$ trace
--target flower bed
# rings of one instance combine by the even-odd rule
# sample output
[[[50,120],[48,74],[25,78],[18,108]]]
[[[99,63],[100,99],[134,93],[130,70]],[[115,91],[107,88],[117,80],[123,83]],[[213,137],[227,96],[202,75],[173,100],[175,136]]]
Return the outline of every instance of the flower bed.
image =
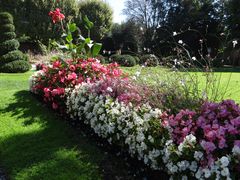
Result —
[[[107,140],[110,144],[114,144],[128,151],[131,156],[136,157],[142,161],[153,169],[166,171],[173,178],[178,180],[181,175],[183,179],[195,177],[197,179],[235,179],[239,178],[240,164],[239,166],[240,154],[240,107],[229,99],[219,103],[206,102],[197,110],[193,111],[185,109],[175,115],[171,115],[149,105],[147,100],[148,94],[147,88],[137,85],[126,78],[122,78],[123,74],[116,64],[111,64],[107,66],[102,65],[94,59],[80,60],[70,60],[66,62],[56,61],[51,66],[45,66],[42,70],[35,73],[31,79],[30,88],[32,92],[41,96],[46,103],[50,103],[53,109],[60,109],[68,114],[72,118],[87,125],[92,128],[97,135]]]

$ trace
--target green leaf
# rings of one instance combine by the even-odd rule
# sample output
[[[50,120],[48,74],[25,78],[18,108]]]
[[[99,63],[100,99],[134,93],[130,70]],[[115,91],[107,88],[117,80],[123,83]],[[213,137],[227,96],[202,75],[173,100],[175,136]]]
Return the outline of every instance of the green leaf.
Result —
[[[93,26],[94,25],[93,22],[90,21],[86,15],[83,17],[83,19],[84,25],[87,30],[90,30]]]
[[[86,45],[87,44],[91,43],[91,39],[90,38],[86,38],[85,41]]]
[[[73,38],[71,33],[69,33],[66,38],[66,40],[68,43],[72,42]]]
[[[97,56],[99,53],[102,47],[102,44],[100,43],[95,43],[92,48],[92,53],[93,57]]]
[[[70,32],[75,32],[77,29],[77,27],[75,23],[72,23],[68,25],[68,28]]]

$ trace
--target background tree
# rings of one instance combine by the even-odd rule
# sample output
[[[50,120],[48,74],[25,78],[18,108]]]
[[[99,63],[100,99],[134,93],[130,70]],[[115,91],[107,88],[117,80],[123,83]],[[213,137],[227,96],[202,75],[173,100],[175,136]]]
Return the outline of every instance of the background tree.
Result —
[[[113,12],[110,6],[104,2],[100,0],[84,0],[79,3],[79,11],[82,18],[85,14],[89,19],[89,20],[93,22],[94,25],[92,29],[91,30],[91,39],[92,39],[96,41],[100,41],[110,30],[112,25],[113,13]],[[80,28],[85,36],[87,36],[87,31],[88,30],[84,29],[84,26],[81,22],[80,27]]]

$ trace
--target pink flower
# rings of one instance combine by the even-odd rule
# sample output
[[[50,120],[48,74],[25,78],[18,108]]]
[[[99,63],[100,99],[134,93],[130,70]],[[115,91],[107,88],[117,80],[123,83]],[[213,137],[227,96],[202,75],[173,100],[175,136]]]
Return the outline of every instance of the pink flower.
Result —
[[[239,147],[240,149],[240,140],[235,140],[234,143],[234,145]]]
[[[58,61],[53,62],[53,68],[59,68],[61,66],[61,62],[57,60]]]
[[[74,72],[70,74],[68,74],[67,79],[68,80],[73,80],[77,78],[77,76],[75,72]]]
[[[202,147],[206,152],[207,153],[212,153],[216,148],[215,144],[211,142],[208,142],[204,140],[202,140],[200,144]]]
[[[70,65],[69,68],[71,71],[75,71],[76,69],[77,68],[73,65]]]
[[[52,107],[54,110],[58,109],[58,104],[54,102],[52,103]]]

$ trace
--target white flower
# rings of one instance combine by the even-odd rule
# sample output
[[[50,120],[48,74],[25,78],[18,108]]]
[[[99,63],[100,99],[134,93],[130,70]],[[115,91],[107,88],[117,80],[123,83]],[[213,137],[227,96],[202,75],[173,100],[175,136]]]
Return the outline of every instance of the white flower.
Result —
[[[178,41],[179,44],[183,44],[183,41],[181,40]]]
[[[233,48],[235,48],[235,47],[238,43],[238,41],[237,40],[233,40],[232,42],[233,44]]]
[[[229,164],[229,159],[225,156],[223,156],[220,160],[220,161],[222,165],[222,167],[227,167]]]
[[[225,176],[229,176],[230,172],[229,174],[229,169],[227,168],[223,168],[221,172],[221,175],[227,177]]]
[[[141,74],[138,70],[135,74],[137,77]]]
[[[109,86],[106,90],[109,92],[113,92],[113,89],[110,87]]]
[[[190,166],[189,169],[194,172],[196,171],[198,166],[196,161],[192,161]]]
[[[133,76],[132,79],[135,80],[137,79],[136,76]]]
[[[201,160],[202,156],[203,158],[203,153],[199,151],[195,151],[194,154],[194,158],[197,160]]]
[[[196,178],[199,179],[200,179],[202,175],[202,171],[199,169],[195,175]]]
[[[182,180],[188,180],[188,178],[185,174],[183,177],[182,175]]]
[[[240,156],[240,147],[236,146],[234,146],[232,150],[233,155],[238,156]]]
[[[177,34],[177,32],[173,32],[173,36],[176,36]]]
[[[195,61],[197,60],[196,57],[192,57],[192,60]]]
[[[211,175],[211,173],[209,169],[203,169],[204,176],[205,178],[209,178]]]

